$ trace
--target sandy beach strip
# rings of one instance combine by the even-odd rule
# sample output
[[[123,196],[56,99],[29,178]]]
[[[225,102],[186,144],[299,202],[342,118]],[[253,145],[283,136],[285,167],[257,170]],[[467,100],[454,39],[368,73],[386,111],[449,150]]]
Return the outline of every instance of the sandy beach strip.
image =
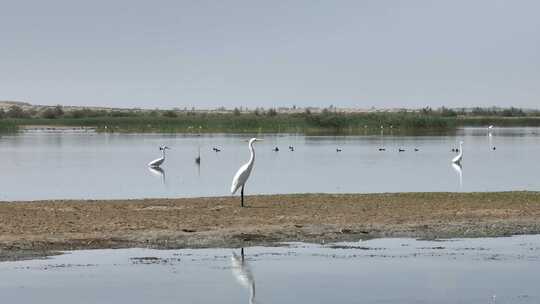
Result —
[[[280,242],[295,241],[324,243],[382,237],[444,238],[457,237],[490,237],[540,233],[540,192],[494,192],[490,193],[411,193],[389,194],[312,194],[247,196],[247,208],[240,208],[239,197],[223,197],[125,200],[78,200],[15,202],[0,202],[0,260],[10,260],[47,255],[60,250],[139,247],[172,248],[233,247],[260,245],[274,245]]]

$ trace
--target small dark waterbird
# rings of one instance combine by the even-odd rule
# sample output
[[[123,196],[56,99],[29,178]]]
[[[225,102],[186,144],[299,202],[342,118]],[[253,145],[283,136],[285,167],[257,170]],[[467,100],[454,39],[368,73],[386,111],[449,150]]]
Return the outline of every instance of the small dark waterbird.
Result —
[[[199,147],[198,152],[198,156],[195,158],[195,162],[196,164],[200,164],[201,159],[200,152],[200,147]]]

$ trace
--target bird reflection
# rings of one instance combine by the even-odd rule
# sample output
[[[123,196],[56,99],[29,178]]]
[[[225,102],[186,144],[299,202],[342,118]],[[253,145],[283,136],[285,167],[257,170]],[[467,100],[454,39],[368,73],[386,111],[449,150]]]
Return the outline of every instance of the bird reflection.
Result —
[[[491,132],[488,132],[488,141],[489,149],[495,151],[496,149],[496,148],[493,143],[493,137]]]
[[[200,146],[199,146],[198,150],[198,154],[196,158],[195,157],[195,162],[197,166],[198,176],[200,176],[201,168],[201,161]]]
[[[250,266],[245,259],[244,254],[244,248],[241,248],[240,255],[238,255],[234,251],[231,259],[232,263],[232,270],[233,274],[239,283],[245,288],[249,288],[250,292],[249,303],[251,304],[255,303],[255,282]]]
[[[200,147],[198,147],[198,154],[196,158],[195,159],[195,163],[198,165],[200,165],[201,160]]]
[[[459,180],[459,185],[460,189],[462,188],[463,184],[462,169],[462,165],[459,163],[452,163],[452,166],[453,168],[456,172],[458,176]]]
[[[200,162],[196,162],[197,172],[198,176],[202,175],[201,174],[201,166]]]
[[[152,174],[156,176],[160,176],[162,178],[162,182],[165,186],[165,173],[164,169],[163,169],[159,167],[148,167],[148,169]]]

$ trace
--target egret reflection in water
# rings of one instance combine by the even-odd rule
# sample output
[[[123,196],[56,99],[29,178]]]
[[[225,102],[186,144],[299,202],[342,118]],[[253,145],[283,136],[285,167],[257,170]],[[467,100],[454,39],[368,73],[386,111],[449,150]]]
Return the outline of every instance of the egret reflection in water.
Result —
[[[231,258],[232,270],[234,276],[239,283],[245,288],[249,288],[250,292],[249,301],[250,304],[256,303],[255,300],[255,281],[249,264],[246,262],[244,254],[244,248],[241,248],[239,256],[234,251]]]
[[[456,172],[458,176],[459,182],[459,188],[461,189],[463,186],[462,166],[460,163],[452,163],[452,167]]]
[[[165,170],[160,167],[148,167],[148,169],[153,175],[161,177],[163,185],[165,185],[166,180],[165,175]]]
[[[495,151],[496,149],[496,148],[493,142],[493,136],[490,130],[488,133],[488,142],[489,150],[491,151]]]

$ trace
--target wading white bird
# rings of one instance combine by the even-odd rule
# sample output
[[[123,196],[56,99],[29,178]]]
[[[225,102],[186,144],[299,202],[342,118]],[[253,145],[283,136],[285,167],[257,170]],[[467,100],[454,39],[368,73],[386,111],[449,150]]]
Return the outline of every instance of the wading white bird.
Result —
[[[165,160],[165,150],[170,148],[166,146],[161,146],[160,145],[159,150],[162,151],[162,157],[159,158],[154,160],[149,163],[148,164],[149,167],[154,167],[152,168],[160,167],[160,166]]]
[[[231,194],[234,194],[241,187],[241,207],[244,207],[244,187],[246,182],[249,177],[253,167],[255,159],[255,152],[253,146],[254,142],[259,141],[263,139],[251,138],[248,145],[251,155],[249,161],[245,164],[239,168],[233,179],[231,187]]]
[[[492,133],[491,133],[494,127],[495,126],[491,125],[487,127],[488,131],[488,136],[491,137],[492,135]]]
[[[462,147],[463,141],[460,141],[459,146],[459,154],[455,157],[452,160],[453,163],[460,164],[462,160],[463,156],[463,149]]]

